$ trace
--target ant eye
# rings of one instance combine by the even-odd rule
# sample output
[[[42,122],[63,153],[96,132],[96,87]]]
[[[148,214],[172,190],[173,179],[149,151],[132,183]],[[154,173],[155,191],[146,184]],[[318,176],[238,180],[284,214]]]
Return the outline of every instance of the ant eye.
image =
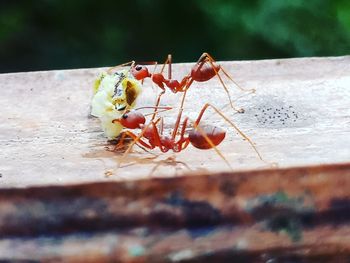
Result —
[[[122,117],[123,119],[127,119],[128,117],[128,115],[127,114],[123,114]]]
[[[134,68],[138,71],[140,71],[142,68],[142,66],[139,65]]]

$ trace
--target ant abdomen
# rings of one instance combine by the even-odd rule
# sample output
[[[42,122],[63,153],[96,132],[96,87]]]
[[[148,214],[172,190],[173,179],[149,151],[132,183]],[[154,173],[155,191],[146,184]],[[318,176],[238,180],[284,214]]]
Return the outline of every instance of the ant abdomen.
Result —
[[[192,129],[188,134],[190,142],[193,146],[199,149],[209,149],[213,148],[213,145],[216,146],[220,144],[223,140],[225,138],[226,132],[222,129],[218,127],[214,126],[206,125],[204,126],[200,126],[196,129]]]
[[[209,64],[209,62],[207,62],[203,64],[198,64],[194,65],[191,71],[191,75],[194,80],[198,82],[204,82],[209,80],[215,76],[220,69],[220,66],[212,65]]]

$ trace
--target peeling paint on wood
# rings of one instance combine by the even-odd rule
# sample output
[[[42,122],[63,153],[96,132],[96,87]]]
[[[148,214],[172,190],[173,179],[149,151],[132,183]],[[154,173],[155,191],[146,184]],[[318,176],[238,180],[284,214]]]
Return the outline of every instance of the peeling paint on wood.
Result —
[[[217,262],[221,257],[226,258],[236,257],[251,260],[246,262],[267,262],[260,260],[291,258],[295,257],[305,260],[329,258],[333,255],[333,259],[350,257],[350,191],[350,164],[324,166],[260,170],[247,172],[225,173],[114,183],[97,183],[84,185],[40,187],[24,189],[10,189],[0,191],[0,235],[0,255],[8,255],[3,257],[22,259],[19,255],[24,254],[28,259],[39,260],[52,260],[57,258],[63,261],[89,259],[93,262],[106,262],[112,258],[117,258],[124,262],[185,262],[185,258],[191,262]],[[9,246],[15,246],[17,250],[9,250]],[[27,247],[36,248],[32,251],[26,251]]]

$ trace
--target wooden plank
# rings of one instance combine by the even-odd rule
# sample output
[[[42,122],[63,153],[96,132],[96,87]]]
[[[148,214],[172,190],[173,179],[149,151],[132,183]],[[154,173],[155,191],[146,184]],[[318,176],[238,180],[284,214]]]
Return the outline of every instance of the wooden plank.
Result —
[[[39,187],[23,189],[9,189],[0,191],[0,259],[69,262],[230,262],[234,259],[244,262],[318,262],[347,262],[350,256],[350,191],[350,164],[237,172],[136,181],[96,183],[84,185]]]
[[[1,187],[25,187],[33,185],[51,185],[112,180],[131,180],[141,178],[172,176],[202,171],[216,172],[231,170],[213,150],[203,151],[190,147],[179,154],[154,152],[158,158],[136,147],[134,153],[130,155],[125,164],[137,161],[138,165],[128,165],[124,168],[116,169],[121,156],[105,150],[106,141],[95,118],[89,117],[92,83],[102,69],[80,69],[71,70],[5,74],[0,75],[1,90],[0,101],[2,108],[0,118],[0,159]],[[227,98],[217,79],[204,83],[197,83],[190,89],[185,107],[185,114],[194,118],[204,103],[209,102],[220,107],[256,144],[261,153],[268,162],[278,162],[280,167],[287,167],[348,162],[350,158],[350,57],[310,58],[231,62],[221,63],[244,88],[256,88],[255,95],[247,95],[237,99],[236,104],[246,110],[245,114],[232,114]],[[205,117],[206,121],[227,129],[227,137],[219,148],[235,170],[260,169],[266,167],[266,163],[261,162],[248,144],[244,141],[215,114],[211,113]],[[156,93],[151,87],[150,83],[146,81],[139,105],[153,105]],[[191,64],[174,64],[174,76],[179,78],[189,71]],[[178,106],[180,97],[168,91],[164,97],[163,103]],[[171,127],[176,111],[167,113],[166,127]],[[230,86],[234,98],[243,95]],[[173,158],[187,165],[171,162]],[[106,178],[105,173],[114,175]]]

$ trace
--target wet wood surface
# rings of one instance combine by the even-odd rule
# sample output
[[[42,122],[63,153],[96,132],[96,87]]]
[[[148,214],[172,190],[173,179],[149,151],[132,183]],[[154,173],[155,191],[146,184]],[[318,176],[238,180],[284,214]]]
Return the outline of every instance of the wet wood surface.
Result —
[[[154,177],[169,177],[190,173],[231,171],[230,167],[212,150],[202,151],[189,146],[185,151],[178,154],[170,153],[162,154],[158,151],[146,152],[138,147],[122,162],[122,168],[117,169],[121,155],[106,151],[106,140],[99,126],[98,120],[90,117],[90,104],[94,79],[102,69],[80,69],[41,72],[0,74],[1,91],[0,100],[2,107],[0,118],[0,187],[25,187],[33,185],[51,185],[100,181],[129,180]],[[195,83],[189,91],[185,106],[184,114],[194,119],[204,104],[209,102],[217,106],[253,140],[266,161],[278,163],[279,167],[287,167],[348,162],[350,158],[350,57],[338,57],[336,58],[309,58],[232,62],[221,63],[243,88],[256,88],[256,94],[241,93],[225,78],[237,106],[245,109],[245,114],[234,114],[228,104],[227,96],[217,79],[203,83]],[[227,129],[226,140],[218,147],[235,171],[266,168],[267,164],[260,161],[247,142],[242,140],[220,117],[209,111],[202,120]],[[153,105],[157,90],[146,81],[138,105]],[[179,79],[188,73],[192,64],[175,64],[173,68],[175,78]],[[180,96],[167,91],[162,100],[163,104],[178,107]],[[177,111],[167,112],[165,126],[170,132]]]

